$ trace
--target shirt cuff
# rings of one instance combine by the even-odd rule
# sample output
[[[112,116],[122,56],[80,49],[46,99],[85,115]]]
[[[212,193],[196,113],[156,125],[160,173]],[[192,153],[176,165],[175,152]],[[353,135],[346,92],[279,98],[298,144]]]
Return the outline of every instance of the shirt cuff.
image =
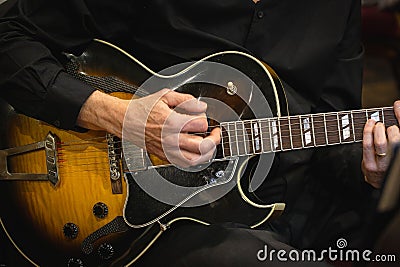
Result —
[[[45,107],[41,116],[46,121],[61,129],[73,130],[78,131],[84,130],[76,125],[76,121],[82,106],[88,98],[96,89],[62,71],[57,76],[53,84],[49,89],[44,103]]]

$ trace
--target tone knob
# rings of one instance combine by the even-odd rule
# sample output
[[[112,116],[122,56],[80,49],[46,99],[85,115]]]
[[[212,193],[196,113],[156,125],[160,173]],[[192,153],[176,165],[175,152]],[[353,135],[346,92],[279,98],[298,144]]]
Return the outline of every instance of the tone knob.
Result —
[[[107,243],[104,243],[100,245],[98,249],[98,253],[101,259],[106,260],[110,259],[114,254],[114,249],[111,244]]]
[[[77,225],[73,223],[69,222],[64,225],[63,230],[64,236],[70,239],[75,239],[77,237],[79,230]]]
[[[93,207],[93,213],[96,217],[101,219],[106,217],[108,214],[108,208],[106,204],[101,202],[97,202]]]
[[[77,258],[70,258],[68,261],[67,266],[70,267],[84,267],[83,261],[81,259]]]

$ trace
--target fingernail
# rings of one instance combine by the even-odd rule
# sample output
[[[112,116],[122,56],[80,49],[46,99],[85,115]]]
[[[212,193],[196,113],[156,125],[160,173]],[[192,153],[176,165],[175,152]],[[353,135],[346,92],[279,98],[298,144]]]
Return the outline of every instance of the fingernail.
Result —
[[[207,103],[206,103],[202,101],[198,100],[198,104],[200,108],[205,109],[207,109]]]

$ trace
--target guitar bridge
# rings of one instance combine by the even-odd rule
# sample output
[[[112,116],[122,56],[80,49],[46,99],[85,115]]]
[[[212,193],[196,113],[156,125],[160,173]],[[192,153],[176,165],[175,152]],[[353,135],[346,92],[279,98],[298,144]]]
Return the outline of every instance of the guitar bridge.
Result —
[[[111,134],[107,133],[106,137],[108,146],[108,155],[110,175],[110,182],[111,180],[112,190],[113,194],[122,194],[122,180],[121,157],[121,142],[119,138]]]
[[[1,150],[0,151],[0,180],[9,181],[49,181],[53,186],[57,186],[59,182],[58,167],[57,144],[59,140],[56,135],[49,132],[46,137],[44,141],[42,141],[22,146]],[[20,154],[22,154],[38,150],[43,149],[45,150],[46,160],[47,174],[16,173],[10,173],[8,169],[8,157]]]

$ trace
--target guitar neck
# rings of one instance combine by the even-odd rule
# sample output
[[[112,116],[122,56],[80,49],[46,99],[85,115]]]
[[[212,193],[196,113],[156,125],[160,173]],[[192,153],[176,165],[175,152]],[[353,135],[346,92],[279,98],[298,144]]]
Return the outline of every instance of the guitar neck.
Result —
[[[257,119],[239,121],[225,122],[221,123],[222,146],[224,157],[230,157],[293,150],[314,147],[351,143],[362,141],[363,128],[368,119],[373,119],[377,122],[382,122],[386,127],[398,124],[393,111],[393,107],[384,107],[382,108],[376,108],[324,113]]]

